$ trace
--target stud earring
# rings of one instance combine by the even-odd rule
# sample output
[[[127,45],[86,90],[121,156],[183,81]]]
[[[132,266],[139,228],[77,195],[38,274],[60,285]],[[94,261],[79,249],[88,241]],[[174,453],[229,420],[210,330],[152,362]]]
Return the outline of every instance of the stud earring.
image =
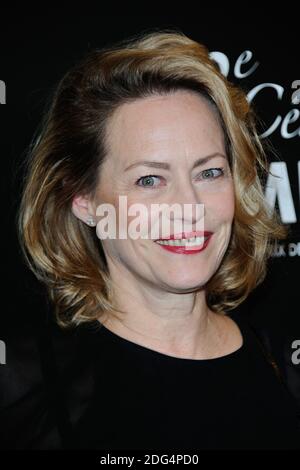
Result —
[[[95,221],[94,221],[93,217],[90,217],[87,221],[88,225],[93,226],[95,225]]]

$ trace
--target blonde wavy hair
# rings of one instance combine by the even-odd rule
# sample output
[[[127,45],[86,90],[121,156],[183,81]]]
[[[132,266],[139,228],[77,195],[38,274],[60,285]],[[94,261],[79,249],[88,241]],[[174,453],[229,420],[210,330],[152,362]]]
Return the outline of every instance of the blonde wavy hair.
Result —
[[[229,246],[219,268],[206,286],[207,305],[214,311],[221,313],[236,308],[265,277],[267,270],[267,261],[273,250],[275,241],[286,237],[286,229],[280,222],[276,211],[271,212],[266,204],[263,188],[269,169],[266,155],[256,129],[256,118],[243,91],[232,84],[222,75],[205,46],[191,39],[179,30],[157,30],[145,32],[110,46],[88,52],[85,57],[68,71],[56,86],[38,131],[29,146],[24,187],[17,217],[19,241],[26,261],[39,280],[45,284],[50,298],[54,305],[57,322],[61,327],[72,326],[99,319],[102,314],[118,310],[114,302],[110,277],[103,249],[94,229],[89,227],[71,212],[72,198],[79,194],[95,195],[102,164],[108,152],[106,130],[110,117],[121,104],[154,94],[168,94],[180,89],[196,91],[208,100],[217,112],[223,128],[235,192],[235,214]]]

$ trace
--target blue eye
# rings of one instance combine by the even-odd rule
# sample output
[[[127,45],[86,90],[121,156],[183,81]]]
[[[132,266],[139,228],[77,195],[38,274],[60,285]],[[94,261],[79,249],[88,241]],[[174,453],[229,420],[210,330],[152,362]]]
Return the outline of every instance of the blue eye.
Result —
[[[159,180],[161,179],[161,177],[157,175],[147,175],[142,177],[141,177],[137,180],[135,184],[138,186],[145,188],[154,188],[158,186],[159,185],[155,185],[155,178]],[[224,169],[222,168],[211,168],[209,169],[204,170],[199,174],[201,175],[201,179],[206,180],[214,180],[219,177],[224,175]]]
[[[204,170],[201,173],[203,179],[215,179],[224,174],[224,170],[221,168],[212,168]],[[220,172],[220,174],[217,174],[217,175],[213,172]]]
[[[153,179],[156,178],[160,178],[159,176],[155,175],[147,175],[145,176],[140,178],[136,181],[136,185],[143,187],[152,187],[154,186]],[[146,184],[139,184],[140,181],[145,181],[148,183]]]

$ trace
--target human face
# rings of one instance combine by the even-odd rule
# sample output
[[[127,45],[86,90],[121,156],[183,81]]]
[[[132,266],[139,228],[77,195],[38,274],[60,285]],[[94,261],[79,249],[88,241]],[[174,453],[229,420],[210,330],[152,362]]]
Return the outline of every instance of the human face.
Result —
[[[164,291],[183,293],[196,290],[204,286],[217,270],[220,265],[229,243],[234,212],[234,189],[225,147],[223,132],[214,110],[204,98],[192,91],[180,90],[168,95],[143,98],[121,105],[115,112],[108,124],[107,130],[108,156],[101,169],[98,188],[96,192],[95,205],[110,203],[116,208],[117,218],[117,228],[120,215],[119,196],[127,196],[127,210],[134,203],[143,204],[146,209],[145,214],[149,228],[149,239],[105,239],[101,241],[106,257],[111,276],[119,281],[125,276]],[[205,249],[191,254],[180,253],[167,250],[150,238],[152,204],[166,204],[170,205],[175,204],[203,204],[203,209],[196,218],[194,209],[188,217],[184,213],[182,222],[189,224],[192,230],[200,217],[205,221],[203,230],[213,232]],[[149,167],[145,164],[130,166],[145,160],[168,163],[170,169]],[[214,155],[200,166],[193,168],[195,160]],[[126,215],[128,224],[137,216]],[[171,225],[170,234],[174,233]]]

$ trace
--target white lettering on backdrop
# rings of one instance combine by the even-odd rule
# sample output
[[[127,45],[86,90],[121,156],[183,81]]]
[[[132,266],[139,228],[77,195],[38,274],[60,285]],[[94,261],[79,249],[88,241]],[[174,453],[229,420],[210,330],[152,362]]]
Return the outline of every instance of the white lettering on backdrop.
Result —
[[[283,223],[292,224],[297,222],[297,216],[294,202],[286,162],[272,162],[270,165],[270,173],[267,181],[265,194],[268,205],[273,212],[277,199],[280,216]],[[279,130],[282,139],[291,139],[300,137],[300,124],[298,128],[296,123],[300,123],[300,110],[297,108],[292,108],[283,116],[275,111],[276,115],[270,118],[270,123],[260,136],[262,139],[270,136]],[[294,105],[300,104],[300,80],[294,80],[291,85],[291,89],[286,91],[280,84],[269,82],[258,84],[247,93],[247,99],[251,104],[258,95],[271,91],[274,95],[275,99],[280,102],[285,98],[285,94],[290,93],[290,102]],[[253,60],[253,53],[249,49],[240,54],[235,63],[233,69],[234,78],[241,79],[251,76],[257,69],[260,63]],[[230,60],[223,52],[213,51],[209,55],[217,64],[222,74],[227,77],[230,71]],[[299,199],[300,201],[300,160],[298,162]],[[294,255],[295,250],[291,249],[290,256]]]
[[[268,137],[279,129],[282,138],[287,139],[298,137],[300,137],[300,112],[298,108],[293,108],[283,117],[282,115],[278,114],[274,117],[269,126],[261,135],[262,138]],[[290,93],[292,104],[296,105],[300,103],[300,89],[297,89],[300,85],[300,80],[295,80],[291,85],[291,89],[285,91],[283,87],[279,84],[273,83],[264,83],[256,85],[254,88],[247,93],[247,98],[250,103],[256,98],[258,94],[271,90],[274,92],[275,99],[280,102],[283,98],[285,93]],[[240,54],[235,63],[233,70],[234,78],[241,79],[248,77],[254,73],[259,66],[259,62],[256,61],[254,64],[250,65],[250,61],[253,59],[253,55],[252,51],[246,50]],[[228,58],[224,53],[217,51],[210,52],[210,57],[217,63],[222,74],[227,77],[230,71],[230,62]],[[248,69],[242,71],[242,67],[247,65],[248,63]],[[291,127],[295,123],[299,123],[299,126]],[[292,91],[295,87],[297,91]]]

